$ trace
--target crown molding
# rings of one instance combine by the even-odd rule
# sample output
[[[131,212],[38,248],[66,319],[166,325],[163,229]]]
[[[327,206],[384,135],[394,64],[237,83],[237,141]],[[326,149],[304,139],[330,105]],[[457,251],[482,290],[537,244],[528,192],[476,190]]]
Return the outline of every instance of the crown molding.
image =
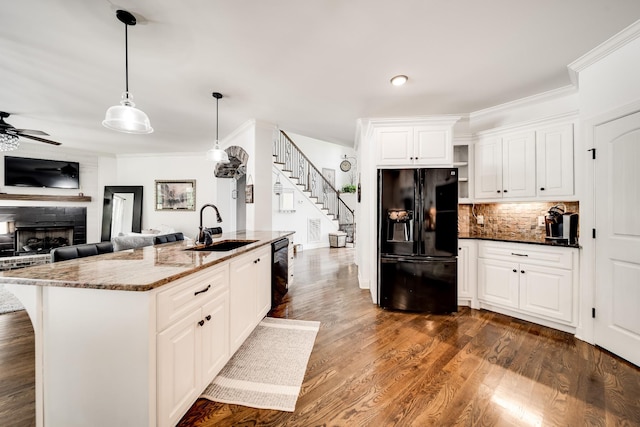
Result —
[[[535,105],[541,102],[552,100],[577,93],[578,88],[573,85],[569,85],[555,89],[512,101],[487,108],[470,113],[469,117],[471,121],[480,119],[487,116],[495,114],[502,113],[515,108]]]
[[[596,63],[617,50],[640,37],[640,19],[599,45],[567,66],[569,71],[572,82],[577,86],[579,73],[590,66]]]
[[[555,115],[542,117],[537,119],[515,123],[478,132],[473,135],[478,136],[485,136],[499,133],[515,131],[524,131],[542,126],[550,126],[577,121],[579,117],[579,111],[572,111],[566,113]]]

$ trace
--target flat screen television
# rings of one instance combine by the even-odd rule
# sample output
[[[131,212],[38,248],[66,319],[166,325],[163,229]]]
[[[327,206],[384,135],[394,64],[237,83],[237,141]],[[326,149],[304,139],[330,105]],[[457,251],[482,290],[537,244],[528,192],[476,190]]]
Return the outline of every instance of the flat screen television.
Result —
[[[5,156],[4,159],[4,177],[5,186],[34,187],[79,189],[79,163],[75,162]]]

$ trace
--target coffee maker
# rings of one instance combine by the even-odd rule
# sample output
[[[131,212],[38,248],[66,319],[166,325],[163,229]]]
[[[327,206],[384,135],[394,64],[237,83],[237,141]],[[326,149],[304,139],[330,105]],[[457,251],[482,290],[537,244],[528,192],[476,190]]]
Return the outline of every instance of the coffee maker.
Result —
[[[545,218],[546,236],[546,240],[552,241],[557,243],[572,244],[578,244],[578,213],[565,212],[564,208],[559,205],[556,205],[550,209]]]

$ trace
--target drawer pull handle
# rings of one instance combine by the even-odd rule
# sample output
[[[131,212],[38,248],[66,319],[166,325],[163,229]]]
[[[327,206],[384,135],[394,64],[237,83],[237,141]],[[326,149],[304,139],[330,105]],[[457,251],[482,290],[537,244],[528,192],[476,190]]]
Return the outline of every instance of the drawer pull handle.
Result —
[[[208,291],[211,287],[211,285],[208,285],[205,289],[198,291],[197,290],[194,294],[194,296],[198,296],[197,295]]]
[[[513,269],[513,272],[515,273],[518,271],[515,269]]]
[[[203,326],[205,322],[203,321],[205,320],[201,320],[198,322],[199,326]]]
[[[208,321],[212,320],[211,319],[211,315],[208,315],[204,318]]]
[[[516,256],[528,257],[528,254],[524,254],[514,253],[512,251],[511,255]]]
[[[523,270],[521,270],[521,273],[523,274],[526,272]]]

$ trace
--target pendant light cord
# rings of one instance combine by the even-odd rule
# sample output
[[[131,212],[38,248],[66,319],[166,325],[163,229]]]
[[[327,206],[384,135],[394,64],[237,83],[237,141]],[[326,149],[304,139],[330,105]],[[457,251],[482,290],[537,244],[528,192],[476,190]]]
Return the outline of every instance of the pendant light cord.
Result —
[[[127,98],[129,98],[129,93],[128,95],[129,90],[128,83],[128,26],[125,22],[125,90],[127,94]]]
[[[216,142],[218,142],[218,127],[219,121],[218,110],[218,106],[219,98],[216,98]]]

